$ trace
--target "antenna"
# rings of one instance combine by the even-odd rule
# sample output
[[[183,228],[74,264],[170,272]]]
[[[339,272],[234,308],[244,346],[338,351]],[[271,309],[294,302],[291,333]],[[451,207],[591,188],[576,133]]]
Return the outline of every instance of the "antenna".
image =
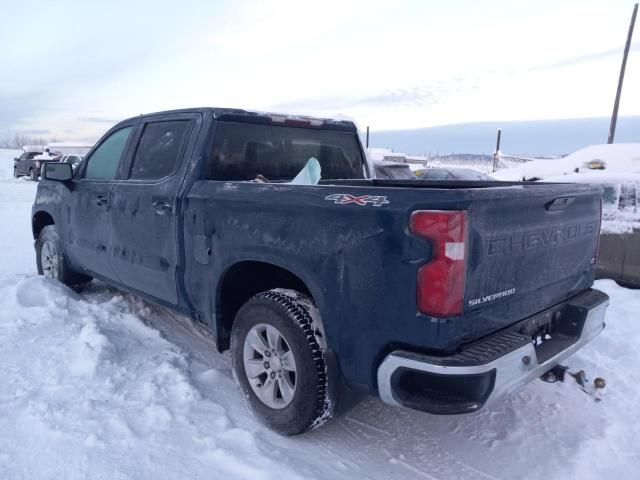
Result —
[[[611,120],[608,140],[607,144],[612,144],[614,140],[618,114],[618,110],[620,101],[623,82],[625,73],[626,65],[634,28],[638,7],[638,3],[635,3],[633,11],[631,21],[629,28],[620,71],[616,95]]]

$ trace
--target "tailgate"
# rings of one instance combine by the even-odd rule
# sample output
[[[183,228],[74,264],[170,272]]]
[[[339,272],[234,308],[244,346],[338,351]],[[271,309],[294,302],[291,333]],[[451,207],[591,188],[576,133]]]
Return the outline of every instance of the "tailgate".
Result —
[[[472,340],[500,329],[534,314],[581,292],[593,284],[601,211],[601,189],[597,186],[570,184],[537,184],[472,190],[468,212],[469,226],[467,271],[462,334],[465,340]]]

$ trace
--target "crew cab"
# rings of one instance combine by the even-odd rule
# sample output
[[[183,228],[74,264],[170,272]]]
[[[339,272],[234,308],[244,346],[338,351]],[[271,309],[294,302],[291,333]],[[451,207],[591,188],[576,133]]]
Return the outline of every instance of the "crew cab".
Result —
[[[36,163],[35,157],[40,155],[44,152],[44,147],[38,146],[22,146],[23,153],[18,157],[14,158],[13,174],[14,178],[18,178],[27,175],[33,180],[37,180],[37,176],[34,178],[34,170]],[[40,169],[38,164],[38,174]]]
[[[51,154],[47,151],[32,151],[26,151],[19,157],[14,159],[14,165],[13,176],[16,178],[27,175],[33,181],[37,181],[40,177],[42,168],[45,163],[59,161],[59,158]]]
[[[483,181],[448,181],[373,179],[355,126],[352,122],[215,108],[200,108],[143,115],[118,123],[92,148],[74,173],[67,163],[47,163],[33,206],[32,221],[38,272],[75,287],[96,278],[196,319],[209,327],[221,352],[230,348],[235,378],[257,417],[281,434],[296,434],[312,429],[343,410],[362,393],[372,393],[388,403],[434,414],[459,414],[477,411],[546,372],[601,333],[609,297],[592,288],[600,222],[601,188],[589,185]],[[298,173],[318,163],[322,180],[300,182]]]

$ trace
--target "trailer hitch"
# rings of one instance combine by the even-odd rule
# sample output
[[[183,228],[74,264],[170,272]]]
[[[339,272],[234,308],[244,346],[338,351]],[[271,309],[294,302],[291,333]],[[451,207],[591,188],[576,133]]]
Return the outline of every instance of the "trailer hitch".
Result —
[[[580,388],[580,390],[589,395],[597,402],[602,401],[601,391],[606,387],[606,382],[604,378],[600,377],[595,378],[592,385],[589,381],[584,370],[580,370],[577,372],[570,372],[568,366],[558,365],[549,370],[540,377],[540,379],[548,383],[564,382],[567,374],[575,380],[575,384]]]

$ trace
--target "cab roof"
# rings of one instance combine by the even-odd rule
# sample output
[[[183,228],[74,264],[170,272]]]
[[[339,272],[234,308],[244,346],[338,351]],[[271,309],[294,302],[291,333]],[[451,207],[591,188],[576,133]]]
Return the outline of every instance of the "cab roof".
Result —
[[[230,108],[208,107],[203,107],[199,108],[191,108],[170,110],[145,114],[125,120],[131,120],[135,118],[144,118],[161,115],[166,115],[186,113],[200,113],[204,114],[208,113],[212,114],[214,119],[225,121],[231,121],[266,124],[281,124],[290,126],[326,128],[353,132],[357,132],[357,128],[354,122],[346,120],[277,113]]]

